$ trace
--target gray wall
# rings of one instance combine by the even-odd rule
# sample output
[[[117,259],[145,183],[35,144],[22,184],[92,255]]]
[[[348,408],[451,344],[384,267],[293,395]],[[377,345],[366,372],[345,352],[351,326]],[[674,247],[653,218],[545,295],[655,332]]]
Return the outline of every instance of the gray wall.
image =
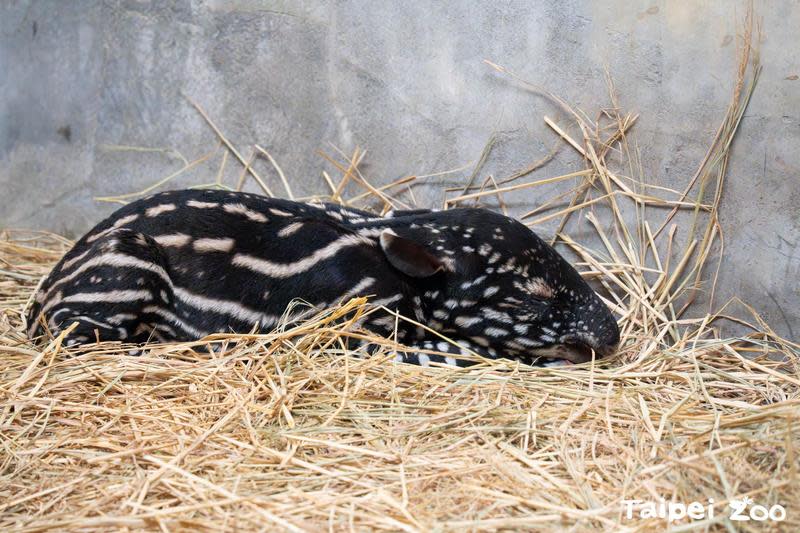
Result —
[[[459,167],[477,158],[493,130],[499,139],[482,174],[501,178],[547,154],[555,140],[541,116],[560,116],[556,109],[490,70],[482,61],[488,58],[547,88],[593,115],[609,103],[603,72],[606,67],[614,78],[623,109],[642,113],[634,131],[647,181],[682,190],[701,160],[729,102],[736,61],[735,48],[746,4],[722,0],[696,2],[560,1],[354,2],[180,0],[174,1],[108,0],[101,2],[3,1],[0,15],[0,227],[45,228],[75,236],[114,208],[94,201],[93,197],[137,190],[170,173],[215,147],[216,137],[182,95],[193,97],[248,156],[253,142],[268,148],[285,169],[298,195],[324,191],[319,171],[332,168],[315,153],[333,144],[349,152],[357,145],[368,148],[365,171],[378,184],[410,173],[425,174]],[[800,71],[797,30],[800,25],[799,2],[779,1],[755,4],[763,20],[762,77],[735,144],[722,213],[726,247],[718,302],[736,294],[751,302],[781,332],[795,338],[800,330],[800,222],[799,147]],[[572,149],[562,148],[553,161],[534,176],[543,177],[579,169],[583,164]],[[222,153],[176,180],[175,187],[214,180]],[[259,171],[277,191],[281,187],[268,166],[259,162]],[[469,170],[432,181],[462,183]],[[538,195],[521,196],[515,209],[536,204]],[[232,184],[240,169],[229,163],[225,179]],[[423,203],[440,202],[441,196],[419,191]]]

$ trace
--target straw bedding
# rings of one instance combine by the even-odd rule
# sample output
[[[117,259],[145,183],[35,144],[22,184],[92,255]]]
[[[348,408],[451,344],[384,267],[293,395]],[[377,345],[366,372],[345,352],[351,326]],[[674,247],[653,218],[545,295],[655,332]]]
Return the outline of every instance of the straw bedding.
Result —
[[[623,499],[713,503],[714,517],[673,523],[673,529],[797,530],[800,526],[798,467],[800,385],[798,346],[774,334],[753,312],[747,336],[723,339],[715,326],[724,314],[691,317],[686,308],[700,289],[708,291],[714,265],[704,268],[721,244],[717,213],[730,143],[758,76],[757,62],[747,41],[731,107],[691,186],[683,193],[651,188],[610,168],[606,153],[629,154],[627,133],[636,118],[611,110],[594,122],[559,101],[577,126],[574,136],[549,120],[559,138],[584,156],[587,169],[567,177],[577,184],[568,207],[553,208],[562,221],[557,240],[576,255],[586,276],[602,283],[608,303],[619,316],[624,340],[619,354],[609,359],[565,368],[532,368],[509,361],[485,361],[469,369],[423,368],[392,362],[393,340],[373,338],[379,353],[362,359],[345,347],[347,337],[370,335],[354,327],[352,318],[371,309],[365,299],[352,300],[265,335],[219,335],[197,343],[153,345],[140,357],[126,356],[129,347],[107,342],[67,350],[56,337],[36,346],[24,337],[22,313],[38,281],[67,249],[68,242],[51,234],[10,231],[0,232],[0,529],[7,530],[391,530],[395,531],[562,530],[661,530],[668,524],[661,518],[626,518]],[[325,175],[334,201],[377,200],[379,208],[411,200],[399,194],[415,177],[377,189],[359,172],[360,153],[338,164],[341,180]],[[477,166],[466,186],[450,193],[448,206],[492,197],[502,209],[504,192],[551,183],[553,179],[501,184],[491,178],[479,184]],[[784,522],[730,522],[729,500],[746,496],[767,507],[780,503],[788,511]],[[567,219],[583,214],[604,248],[596,251],[569,237]],[[671,215],[687,209],[695,237],[678,246]],[[264,181],[208,118],[229,153],[241,160],[253,180]],[[614,226],[600,225],[593,208],[603,204]],[[355,187],[359,193],[344,200],[344,192]]]

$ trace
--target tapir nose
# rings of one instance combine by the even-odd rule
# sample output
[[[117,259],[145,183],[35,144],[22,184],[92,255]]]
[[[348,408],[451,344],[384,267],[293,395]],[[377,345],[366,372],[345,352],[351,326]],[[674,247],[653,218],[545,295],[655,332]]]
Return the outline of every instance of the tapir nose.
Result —
[[[608,318],[591,334],[587,334],[580,332],[565,335],[561,340],[562,343],[572,350],[573,362],[584,362],[592,359],[592,352],[594,352],[594,358],[601,358],[611,355],[616,352],[619,345],[620,337],[619,327],[609,312]]]
[[[597,356],[603,357],[611,355],[616,352],[620,342],[620,331],[616,320],[610,309],[604,303],[597,301],[601,308],[600,312],[588,320],[593,326],[591,329],[592,334],[590,338],[590,347],[596,352]]]
[[[616,320],[611,316],[603,327],[596,346],[595,350],[602,354],[602,356],[607,356],[615,353],[619,345],[620,339],[620,332]]]

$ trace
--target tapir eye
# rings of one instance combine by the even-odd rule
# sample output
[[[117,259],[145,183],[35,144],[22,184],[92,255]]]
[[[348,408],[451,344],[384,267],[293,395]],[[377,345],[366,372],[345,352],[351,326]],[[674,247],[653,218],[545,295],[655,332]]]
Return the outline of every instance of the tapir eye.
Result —
[[[555,294],[555,292],[552,287],[545,282],[545,280],[539,277],[534,277],[525,282],[524,288],[530,295],[536,299],[546,301],[552,299]]]

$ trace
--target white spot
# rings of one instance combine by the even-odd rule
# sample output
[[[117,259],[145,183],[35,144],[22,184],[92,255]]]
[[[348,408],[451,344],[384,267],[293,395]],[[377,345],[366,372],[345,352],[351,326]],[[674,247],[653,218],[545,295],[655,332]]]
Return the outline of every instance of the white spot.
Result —
[[[539,277],[535,277],[527,281],[523,286],[523,290],[524,290],[537,297],[548,299],[553,297],[555,293],[552,287],[547,284],[543,278]]]
[[[478,285],[482,283],[486,280],[486,276],[482,275],[474,279],[473,281],[469,282],[465,282],[461,284],[461,288],[463,289],[467,289],[473,286]]]
[[[509,324],[513,324],[513,320],[509,314],[504,312],[489,308],[484,309],[484,314],[487,318]]]
[[[473,342],[481,346],[485,347],[489,346],[489,342],[486,338],[482,337],[474,336],[475,337],[470,337]]]
[[[489,297],[495,294],[499,291],[499,287],[497,286],[491,286],[493,287],[489,287],[484,291],[483,296],[488,298]]]
[[[459,316],[454,321],[457,326],[462,327],[469,327],[476,324],[481,323],[482,319],[478,317],[471,317]]]

